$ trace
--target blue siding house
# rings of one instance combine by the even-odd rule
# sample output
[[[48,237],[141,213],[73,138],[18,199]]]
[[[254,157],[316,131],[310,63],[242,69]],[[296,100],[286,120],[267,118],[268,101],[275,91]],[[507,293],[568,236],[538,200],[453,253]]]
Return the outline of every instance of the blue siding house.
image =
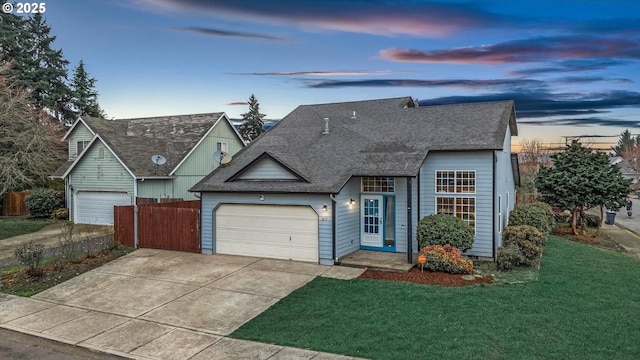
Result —
[[[228,165],[218,168],[189,190],[201,195],[201,246],[203,253],[219,253],[306,261],[324,264],[335,264],[343,257],[360,249],[404,253],[412,263],[418,250],[415,225],[423,217],[438,212],[462,218],[475,231],[474,245],[465,255],[493,259],[502,241],[501,234],[508,221],[507,215],[515,204],[515,186],[519,180],[516,157],[511,152],[511,136],[517,135],[514,104],[510,101],[428,106],[420,106],[411,97],[300,106],[238,153]]]

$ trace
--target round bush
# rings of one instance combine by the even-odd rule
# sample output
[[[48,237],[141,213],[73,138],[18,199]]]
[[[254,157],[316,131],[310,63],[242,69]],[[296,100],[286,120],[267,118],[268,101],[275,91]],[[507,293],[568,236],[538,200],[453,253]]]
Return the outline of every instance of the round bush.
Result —
[[[552,231],[555,226],[555,216],[549,205],[541,202],[535,202],[519,205],[513,210],[511,212],[509,216],[509,225],[529,225],[535,227],[546,236]]]
[[[532,226],[526,225],[519,225],[517,226],[507,226],[502,233],[502,238],[503,246],[507,247],[513,245],[518,247],[522,256],[526,259],[526,263],[530,265],[536,264],[539,260],[542,254],[542,250],[545,242],[545,237],[539,230]]]
[[[64,199],[62,193],[52,189],[40,188],[31,191],[31,192],[25,199],[25,203],[31,216],[37,218],[49,218],[55,210],[64,206]]]
[[[426,259],[426,263],[418,265],[429,271],[438,272],[444,272],[454,274],[471,274],[473,269],[473,261],[462,257],[459,249],[447,244],[443,246],[439,245],[432,245],[422,248],[419,255],[424,255]]]
[[[524,264],[526,260],[518,246],[514,244],[511,244],[507,246],[502,246],[498,249],[497,262],[497,266],[498,270],[503,271],[507,271]]]
[[[420,248],[431,245],[444,245],[449,244],[463,251],[469,250],[472,246],[474,241],[474,236],[473,229],[464,221],[454,216],[442,214],[434,214],[427,216],[420,220],[417,226],[416,235]]]

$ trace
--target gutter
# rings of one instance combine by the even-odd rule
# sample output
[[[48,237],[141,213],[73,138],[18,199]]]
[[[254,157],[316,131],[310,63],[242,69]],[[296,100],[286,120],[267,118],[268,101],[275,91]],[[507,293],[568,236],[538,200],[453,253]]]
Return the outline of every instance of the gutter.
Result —
[[[492,186],[493,190],[492,199],[492,211],[491,215],[492,233],[492,256],[495,262],[496,258],[496,226],[495,222],[496,200],[496,191],[497,193],[496,184],[496,169],[497,155],[494,150],[492,153],[492,180],[493,184]]]

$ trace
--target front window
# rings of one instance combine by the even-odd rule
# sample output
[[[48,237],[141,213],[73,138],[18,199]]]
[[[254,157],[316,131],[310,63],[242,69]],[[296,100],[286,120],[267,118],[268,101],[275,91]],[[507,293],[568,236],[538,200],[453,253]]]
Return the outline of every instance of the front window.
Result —
[[[475,171],[436,171],[436,193],[475,193]]]
[[[395,179],[392,177],[362,177],[362,192],[390,193],[393,193],[395,190]]]
[[[475,202],[475,197],[463,196],[461,194],[474,194],[476,190],[475,175],[475,171],[455,171],[448,170],[444,171],[436,171],[436,213],[455,216],[463,220],[475,230],[476,209]]]

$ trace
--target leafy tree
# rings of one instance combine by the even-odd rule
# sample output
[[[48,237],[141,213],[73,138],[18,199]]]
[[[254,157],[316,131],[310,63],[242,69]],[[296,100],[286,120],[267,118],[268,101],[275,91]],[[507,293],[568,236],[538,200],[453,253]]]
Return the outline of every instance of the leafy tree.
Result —
[[[63,162],[65,153],[64,145],[60,140],[62,136],[60,126],[57,122],[53,121],[50,116],[34,107],[30,102],[28,92],[21,88],[11,87],[7,78],[3,76],[5,68],[0,70],[0,197],[6,192],[19,191],[41,186],[49,186],[52,181],[49,177]]]
[[[618,167],[610,163],[607,155],[582,146],[578,141],[574,140],[563,152],[552,156],[554,163],[552,167],[546,168],[541,168],[535,181],[536,187],[541,196],[541,200],[551,205],[566,209],[571,209],[573,214],[572,229],[574,234],[578,234],[577,225],[577,219],[584,209],[600,206],[602,219],[605,206],[610,209],[618,209],[624,206],[626,197],[630,193],[629,181],[622,176]],[[584,228],[584,221],[581,226]]]
[[[95,88],[96,79],[89,76],[85,69],[83,60],[80,60],[79,64],[74,70],[73,77],[71,81],[72,97],[71,101],[72,107],[76,114],[82,116],[100,117],[104,118],[104,114],[99,105],[97,100],[98,94]]]
[[[242,114],[244,122],[240,127],[239,131],[241,135],[245,141],[249,142],[253,140],[257,137],[264,132],[263,127],[264,124],[262,119],[267,115],[260,113],[259,108],[259,104],[254,94],[252,94],[249,99],[249,112]]]

